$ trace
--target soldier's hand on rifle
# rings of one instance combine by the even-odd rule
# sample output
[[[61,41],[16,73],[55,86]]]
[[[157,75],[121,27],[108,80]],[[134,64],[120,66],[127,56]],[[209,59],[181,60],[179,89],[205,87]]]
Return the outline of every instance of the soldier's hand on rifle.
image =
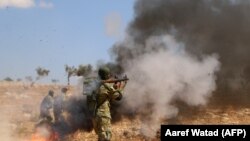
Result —
[[[118,89],[118,86],[116,82],[113,86],[114,89]]]
[[[124,84],[127,84],[128,78],[126,74],[125,75],[123,78],[127,80],[123,81],[126,83]]]

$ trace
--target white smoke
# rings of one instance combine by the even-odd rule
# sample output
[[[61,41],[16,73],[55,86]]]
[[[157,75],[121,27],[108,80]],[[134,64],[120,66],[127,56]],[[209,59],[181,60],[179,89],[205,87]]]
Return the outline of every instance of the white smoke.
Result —
[[[219,69],[219,64],[218,57],[215,55],[205,56],[200,59],[194,57],[185,51],[185,47],[183,43],[178,43],[172,36],[168,35],[158,36],[151,37],[145,42],[145,47],[148,52],[133,60],[124,67],[131,81],[129,82],[125,92],[126,97],[124,107],[129,111],[134,110],[135,112],[144,113],[146,112],[148,116],[143,118],[144,127],[142,129],[143,134],[150,137],[153,137],[160,126],[162,119],[170,118],[178,114],[178,108],[171,104],[175,100],[179,100],[193,106],[202,105],[206,104],[209,97],[216,87],[215,80],[216,79],[215,74]],[[150,49],[157,47],[155,46],[164,47],[160,50],[154,52]],[[131,45],[132,44],[136,45],[133,41],[127,42]]]
[[[107,31],[105,31],[108,36],[113,37],[119,37],[121,33],[121,29],[122,21],[121,15],[118,13],[112,12],[114,13],[111,13],[108,15],[107,16],[105,19],[105,30]]]
[[[9,7],[25,8],[27,8],[35,6],[35,4],[34,0],[0,0],[0,8]]]

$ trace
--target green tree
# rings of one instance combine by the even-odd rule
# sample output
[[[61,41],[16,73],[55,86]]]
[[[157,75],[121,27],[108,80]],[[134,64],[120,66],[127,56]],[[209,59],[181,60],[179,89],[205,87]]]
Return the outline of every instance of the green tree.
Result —
[[[60,81],[57,79],[51,79],[51,82],[55,84],[56,84]]]
[[[77,73],[77,69],[73,66],[71,66],[65,65],[65,71],[67,74],[67,82],[69,86],[70,84],[70,77],[76,75]]]
[[[93,67],[89,64],[87,65],[79,65],[77,71],[77,76],[82,76],[86,77],[93,71]]]
[[[38,74],[37,80],[41,79],[40,78],[48,76],[50,71],[47,69],[43,69],[45,68],[38,67],[36,70],[37,76]]]
[[[34,81],[33,80],[32,76],[26,76],[25,79],[26,81],[30,82]]]
[[[5,81],[12,82],[14,80],[9,77],[7,77],[3,80]]]

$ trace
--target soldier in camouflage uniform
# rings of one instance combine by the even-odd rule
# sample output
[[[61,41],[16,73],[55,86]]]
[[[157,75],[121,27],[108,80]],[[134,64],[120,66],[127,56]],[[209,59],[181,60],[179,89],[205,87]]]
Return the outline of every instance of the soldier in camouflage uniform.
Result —
[[[116,88],[114,84],[112,83],[102,83],[97,87],[96,94],[96,107],[94,116],[93,121],[94,128],[96,133],[98,136],[98,141],[110,141],[111,139],[112,134],[111,131],[111,119],[110,106],[110,102],[113,100],[121,100],[122,96],[122,89],[124,88]],[[104,67],[103,67],[99,69],[98,74],[101,80],[109,80],[110,78],[110,71],[108,68]]]

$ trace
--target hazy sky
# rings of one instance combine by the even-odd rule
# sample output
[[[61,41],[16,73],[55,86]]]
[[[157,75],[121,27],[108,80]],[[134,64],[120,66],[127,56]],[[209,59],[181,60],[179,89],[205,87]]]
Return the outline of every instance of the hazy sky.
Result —
[[[80,64],[86,64],[90,63],[94,65],[99,60],[110,61],[109,53],[109,49],[116,41],[120,40],[125,33],[125,28],[131,20],[133,15],[133,6],[134,0],[51,0],[0,0],[0,78],[1,80],[8,76],[14,79],[23,78],[30,75],[34,77],[36,74],[35,69],[40,66],[50,70],[49,77],[44,80],[49,81],[54,78],[58,79],[62,82],[66,82],[66,75],[64,69],[65,64],[77,66]]]

